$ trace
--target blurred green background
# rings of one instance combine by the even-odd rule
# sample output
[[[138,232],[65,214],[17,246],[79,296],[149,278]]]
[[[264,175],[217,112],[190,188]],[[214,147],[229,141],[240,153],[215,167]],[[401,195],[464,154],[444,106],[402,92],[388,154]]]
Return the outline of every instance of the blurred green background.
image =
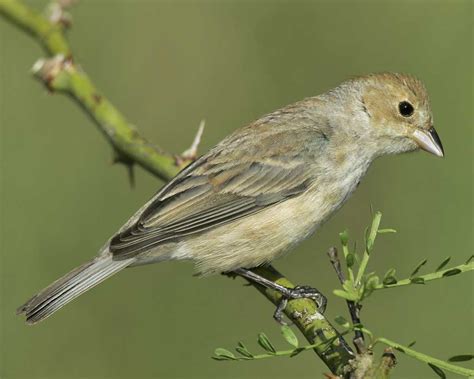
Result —
[[[425,82],[431,97],[436,126],[447,152],[444,161],[422,152],[377,160],[349,203],[319,231],[293,253],[277,261],[275,266],[296,282],[315,285],[330,297],[327,314],[331,319],[346,312],[345,303],[330,294],[338,284],[325,252],[338,241],[338,232],[346,228],[360,241],[370,217],[370,205],[383,212],[382,226],[397,228],[398,234],[379,237],[370,269],[381,272],[396,266],[400,277],[407,276],[420,260],[429,257],[428,271],[449,255],[457,265],[473,252],[473,91],[473,1],[81,1],[73,10],[74,24],[69,36],[76,58],[107,97],[150,139],[172,152],[186,150],[202,118],[207,122],[201,149],[202,153],[236,128],[286,104],[321,93],[352,76],[377,71],[411,72]],[[216,276],[206,279],[193,278],[190,263],[167,263],[127,270],[113,277],[38,326],[28,327],[15,314],[16,307],[37,291],[77,265],[91,258],[110,235],[163,184],[138,168],[136,188],[130,189],[124,167],[111,166],[112,150],[78,106],[62,95],[51,95],[27,73],[35,60],[45,54],[31,38],[2,19],[0,23],[1,241],[1,310],[0,377],[10,378],[318,378],[328,371],[310,352],[291,359],[248,362],[217,362],[209,359],[215,347],[233,347],[238,339],[255,348],[256,333],[264,331],[284,348],[277,324],[272,321],[273,306],[254,290],[243,286],[243,281]],[[416,349],[442,359],[474,350],[473,275],[468,274],[426,284],[379,293],[370,298],[362,312],[363,323],[376,333],[405,344],[417,339]],[[434,378],[430,367],[398,354],[397,378]],[[40,10],[45,1],[28,2]]]

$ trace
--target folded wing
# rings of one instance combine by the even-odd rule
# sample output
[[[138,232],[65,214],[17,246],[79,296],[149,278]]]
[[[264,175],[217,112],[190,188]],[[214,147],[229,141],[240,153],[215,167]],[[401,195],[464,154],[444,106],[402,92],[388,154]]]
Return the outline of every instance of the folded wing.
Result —
[[[172,180],[156,197],[144,211],[135,224],[115,236],[111,241],[110,249],[116,259],[127,259],[164,243],[176,241],[188,236],[199,233],[247,216],[300,194],[308,188],[311,179],[304,163],[272,161],[234,163],[210,158],[205,156]]]

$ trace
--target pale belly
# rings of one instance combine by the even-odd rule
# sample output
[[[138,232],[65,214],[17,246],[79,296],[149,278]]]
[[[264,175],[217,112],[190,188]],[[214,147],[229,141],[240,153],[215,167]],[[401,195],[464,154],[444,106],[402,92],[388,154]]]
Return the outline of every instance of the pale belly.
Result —
[[[191,260],[195,262],[197,273],[204,275],[232,271],[238,268],[252,268],[272,261],[286,252],[311,234],[344,204],[368,169],[370,160],[363,159],[359,162],[346,160],[338,165],[327,170],[320,180],[316,182],[303,194],[246,217],[215,228],[201,234],[190,236],[186,239],[178,242],[161,245],[148,253],[140,255],[132,266],[168,260]],[[329,174],[339,173],[338,177]]]
[[[241,267],[249,268],[258,266],[272,261],[286,252],[311,234],[339,208],[355,188],[358,178],[348,178],[337,186],[326,183],[317,184],[302,195],[273,206],[250,216],[221,226],[179,242],[160,246],[156,249],[137,258],[135,265],[139,265],[168,260],[191,260],[195,262],[197,273],[204,275],[231,271]]]

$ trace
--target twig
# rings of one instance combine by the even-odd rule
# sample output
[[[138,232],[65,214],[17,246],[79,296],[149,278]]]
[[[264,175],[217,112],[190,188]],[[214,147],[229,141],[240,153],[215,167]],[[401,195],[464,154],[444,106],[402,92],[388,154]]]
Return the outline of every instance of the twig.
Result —
[[[330,259],[331,264],[335,270],[339,280],[343,286],[345,279],[343,271],[342,273],[341,265],[336,247],[331,247],[327,253]],[[360,306],[353,301],[346,300],[353,325],[361,324],[360,315]],[[355,337],[353,342],[359,354],[365,353],[366,349],[364,341],[364,336],[361,330],[357,329],[354,331]]]
[[[165,152],[153,145],[140,135],[137,129],[127,121],[123,115],[98,91],[91,80],[73,59],[72,51],[65,38],[62,26],[52,22],[40,13],[33,10],[18,0],[0,0],[0,14],[29,33],[44,47],[50,58],[38,61],[33,68],[35,76],[41,80],[50,91],[62,92],[72,97],[94,121],[117,153],[118,161],[128,164],[136,163],[154,175],[164,180],[172,178],[180,169],[176,163],[176,156]],[[324,351],[316,349],[317,354],[333,373],[344,377],[348,377],[347,367],[349,362],[354,356],[350,348],[341,336],[325,317],[318,313],[314,301],[306,299],[297,299],[289,302],[285,312],[288,316],[302,332],[310,343],[326,342]],[[272,268],[267,267],[254,270],[260,275],[288,287],[295,287],[289,280]],[[275,304],[280,301],[280,293],[255,286],[259,291]],[[199,133],[192,148],[199,143]]]
[[[427,363],[430,365],[435,366],[439,368],[447,370],[454,373],[468,377],[472,377],[474,374],[474,370],[451,364],[442,360],[438,359],[432,357],[414,350],[406,346],[397,343],[393,341],[386,338],[381,337],[376,339],[372,345],[372,347],[379,343],[382,343],[391,347],[411,357]]]
[[[474,261],[470,261],[470,262],[446,269],[431,273],[401,280],[397,281],[396,283],[390,284],[385,284],[381,283],[373,287],[374,290],[378,290],[385,289],[410,285],[414,283],[420,284],[424,284],[430,281],[440,279],[447,277],[454,276],[466,272],[474,270]]]
[[[0,0],[0,14],[25,30],[39,41],[51,58],[38,60],[33,67],[33,74],[43,82],[50,91],[62,92],[72,97],[86,112],[96,124],[113,147],[118,155],[136,163],[151,173],[163,180],[173,177],[180,168],[176,166],[175,159],[173,155],[163,151],[140,135],[136,129],[112,104],[106,97],[99,92],[87,75],[74,61],[72,51],[65,37],[63,28],[17,0]]]

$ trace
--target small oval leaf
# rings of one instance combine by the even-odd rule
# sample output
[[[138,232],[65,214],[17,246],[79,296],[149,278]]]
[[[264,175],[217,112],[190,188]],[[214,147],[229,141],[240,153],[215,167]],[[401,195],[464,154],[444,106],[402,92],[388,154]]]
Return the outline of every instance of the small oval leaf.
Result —
[[[474,359],[474,355],[470,354],[466,354],[462,355],[459,355],[453,356],[448,359],[449,362],[463,362],[468,361]]]
[[[379,280],[378,276],[374,275],[371,275],[371,276],[367,278],[365,285],[367,289],[372,290],[376,287],[377,287],[379,283]]]
[[[425,284],[425,280],[421,277],[414,277],[410,279],[410,282],[414,284]]]
[[[261,347],[265,350],[271,353],[275,353],[276,351],[275,347],[272,344],[266,335],[262,332],[263,333],[259,333],[258,338],[258,342]]]
[[[254,357],[253,354],[252,354],[247,350],[246,349],[239,346],[235,348],[238,353],[245,357],[250,359]]]
[[[213,358],[220,360],[235,360],[236,358],[234,354],[226,349],[222,348],[217,348],[214,353],[215,355],[215,357]]]
[[[384,276],[384,280],[383,278],[384,282],[386,278],[391,277],[395,277],[396,271],[396,269],[394,268],[389,268],[391,269],[387,270]]]
[[[298,340],[295,334],[291,328],[292,327],[286,326],[288,325],[284,325],[281,327],[281,331],[283,336],[288,343],[294,347],[297,348],[299,344]]]
[[[342,245],[345,246],[347,245],[349,237],[347,229],[339,234],[340,240]]]
[[[419,263],[415,268],[411,274],[410,277],[414,277],[419,271],[427,262],[427,259],[425,259]]]
[[[442,276],[445,277],[453,276],[458,274],[462,272],[463,271],[457,268],[453,269],[451,269],[445,272],[444,272]]]
[[[299,354],[305,350],[306,349],[299,347],[301,348],[297,348],[290,354],[290,358],[291,358]]]
[[[440,378],[445,379],[446,379],[446,376],[443,370],[442,370],[434,364],[428,363],[429,366]]]
[[[348,268],[354,267],[353,266],[355,262],[355,258],[353,253],[348,253],[346,259],[346,264]]]
[[[451,257],[447,257],[446,259],[442,261],[438,267],[437,267],[435,271],[437,272],[441,270],[448,264],[451,259]]]
[[[378,232],[379,234],[390,233],[396,233],[398,232],[394,229],[388,228],[384,228],[386,229],[379,229]]]
[[[393,285],[397,283],[397,279],[395,277],[392,276],[384,278],[383,283],[383,284],[388,286],[389,285]]]
[[[358,299],[358,298],[357,294],[350,294],[344,290],[336,289],[332,291],[335,295],[343,298],[347,300],[353,301],[357,301]]]

